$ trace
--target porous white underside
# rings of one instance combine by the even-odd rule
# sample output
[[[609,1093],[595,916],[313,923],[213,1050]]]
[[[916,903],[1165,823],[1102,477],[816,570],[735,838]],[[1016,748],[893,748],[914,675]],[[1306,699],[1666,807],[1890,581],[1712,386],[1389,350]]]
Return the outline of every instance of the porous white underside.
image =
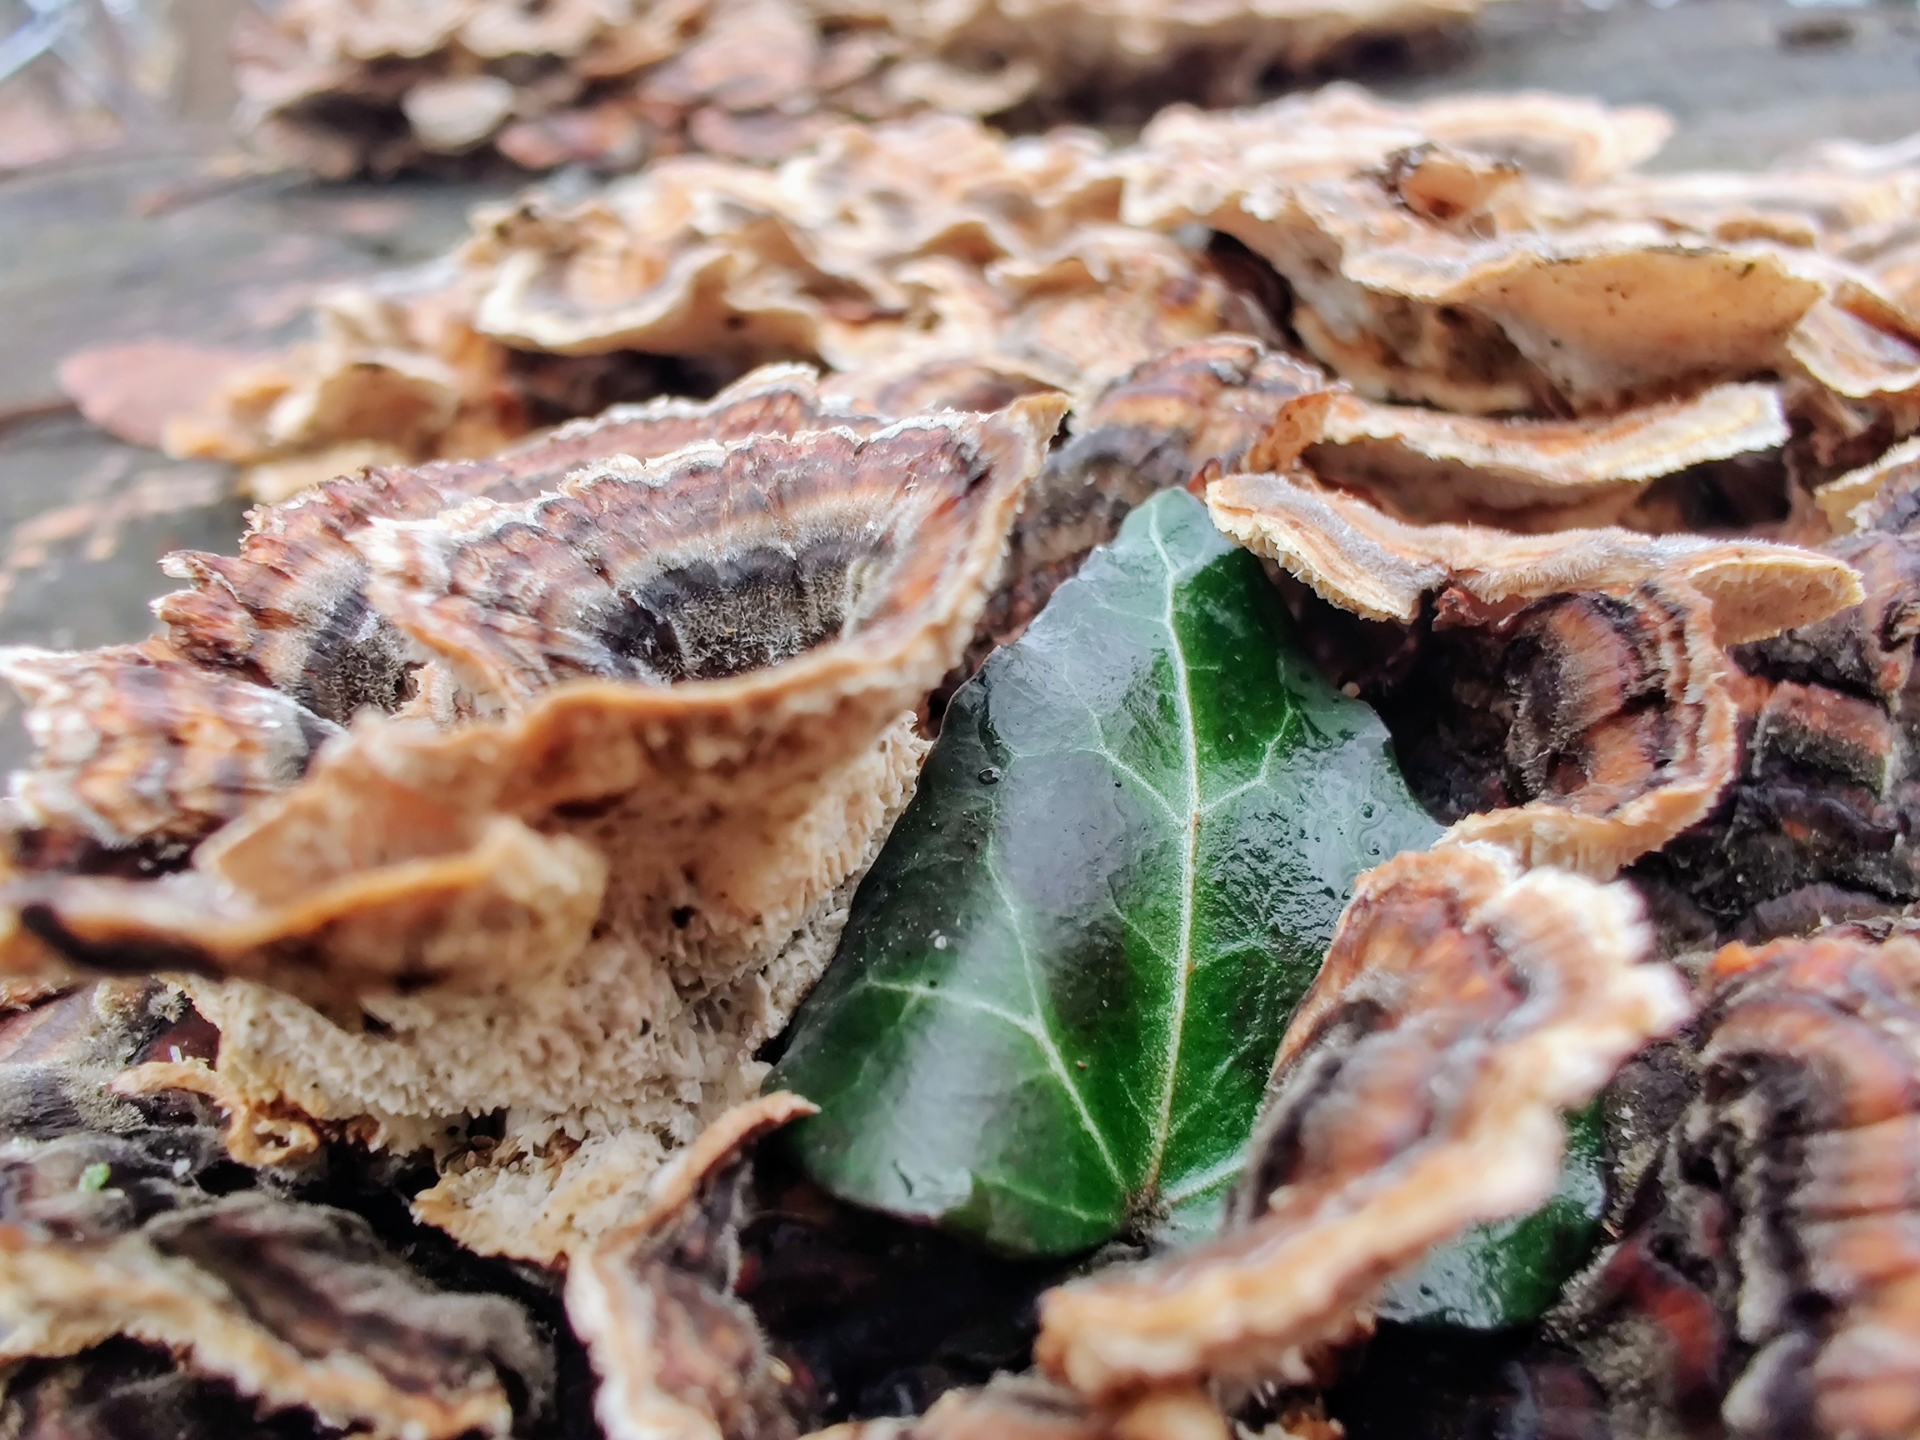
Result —
[[[218,1072],[259,1103],[290,1103],[323,1121],[358,1121],[376,1148],[433,1150],[449,1163],[441,1184],[419,1197],[420,1214],[477,1249],[549,1261],[621,1219],[656,1166],[722,1110],[754,1093],[765,1071],[753,1053],[780,1030],[831,959],[855,889],[909,798],[927,747],[904,718],[826,786],[794,834],[807,848],[807,876],[791,908],[768,918],[748,944],[717,936],[693,965],[648,954],[613,922],[548,982],[479,996],[433,995],[368,999],[364,1009],[386,1029],[351,1031],[290,996],[247,981],[182,980],[196,1007],[221,1031]],[[457,1151],[471,1118],[504,1112],[504,1133],[486,1157]]]

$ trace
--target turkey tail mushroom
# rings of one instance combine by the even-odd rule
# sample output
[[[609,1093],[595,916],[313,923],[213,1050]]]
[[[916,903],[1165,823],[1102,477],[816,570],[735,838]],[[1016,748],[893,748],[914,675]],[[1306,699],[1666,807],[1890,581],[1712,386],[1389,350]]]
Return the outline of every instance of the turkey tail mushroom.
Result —
[[[1652,942],[1629,891],[1545,869],[1526,873],[1502,850],[1457,844],[1398,857],[1362,876],[1316,981],[1288,1026],[1226,1231],[1220,1239],[1135,1267],[1112,1268],[1043,1296],[1036,1362],[1088,1398],[1108,1403],[1148,1390],[1202,1380],[1236,1392],[1265,1382],[1310,1383],[1328,1350],[1364,1332],[1366,1307],[1385,1281],[1473,1223],[1522,1214],[1545,1201],[1558,1179],[1565,1111],[1585,1103],[1641,1044],[1676,1027],[1688,1012],[1683,985],[1669,968],[1645,962]]]
[[[6,963],[176,971],[222,1037],[216,1070],[242,1099],[337,1124],[356,1120],[383,1145],[435,1144],[468,1115],[505,1110],[510,1140],[415,1202],[476,1246],[549,1260],[620,1215],[628,1186],[759,1076],[751,1053],[779,1029],[828,959],[851,892],[910,791],[922,752],[910,713],[961,655],[987,602],[1024,486],[1039,466],[1064,404],[1042,395],[994,416],[941,414],[861,436],[845,428],[693,446],[654,462],[587,465],[545,498],[509,508],[484,500],[431,519],[370,527],[374,603],[469,685],[470,708],[509,711],[438,728],[423,721],[363,716],[289,790],[260,802],[200,845],[188,869],[147,882],[54,872],[22,879],[5,894],[18,919]],[[579,1148],[548,1143],[590,1115],[598,1132]],[[647,637],[682,661],[641,668]],[[649,543],[621,550],[606,514]]]
[[[1358,497],[1325,489],[1298,475],[1225,476],[1208,487],[1208,505],[1221,529],[1295,576],[1337,609],[1412,628],[1411,651],[1375,697],[1393,727],[1397,687],[1414,709],[1397,740],[1415,792],[1454,824],[1453,838],[1504,843],[1536,863],[1563,864],[1603,879],[1676,837],[1712,812],[1737,766],[1737,706],[1728,647],[1830,615],[1860,598],[1860,577],[1840,559],[1784,545],[1641,535],[1616,529],[1521,535],[1470,525],[1414,525],[1393,519]]]

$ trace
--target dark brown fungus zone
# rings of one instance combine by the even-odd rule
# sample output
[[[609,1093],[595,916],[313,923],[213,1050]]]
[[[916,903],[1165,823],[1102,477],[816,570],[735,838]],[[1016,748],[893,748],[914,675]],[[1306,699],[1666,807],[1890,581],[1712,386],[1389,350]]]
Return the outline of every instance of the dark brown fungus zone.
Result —
[[[181,1436],[219,1436],[226,1440],[322,1440],[330,1433],[309,1411],[292,1409],[266,1413],[227,1382],[182,1371],[163,1350],[118,1338],[74,1356],[21,1362],[14,1367],[0,1409],[0,1431],[17,1440],[174,1440]]]
[[[119,1334],[176,1351],[190,1370],[222,1378],[270,1407],[305,1406],[327,1423],[390,1437],[507,1434],[515,1425],[515,1400],[535,1413],[551,1402],[554,1357],[521,1308],[501,1297],[438,1292],[379,1242],[365,1221],[349,1212],[246,1192],[218,1198],[169,1180],[179,1162],[171,1150],[129,1138],[77,1135],[48,1142],[12,1142],[1,1159],[10,1199],[0,1227],[0,1307],[9,1327],[0,1354],[9,1359],[79,1354]]]
[[[1328,489],[1299,474],[1226,476],[1208,485],[1208,505],[1221,529],[1290,573],[1336,610],[1394,627],[1371,646],[1347,646],[1335,676],[1381,708],[1414,791],[1464,839],[1496,840],[1535,862],[1564,865],[1605,879],[1707,816],[1735,773],[1737,704],[1727,647],[1831,615],[1860,597],[1860,579],[1842,559],[1781,545],[1588,528],[1529,536],[1477,525],[1414,525],[1395,519],[1357,495]]]
[[[158,1058],[173,1058],[185,1063],[209,1060],[217,1048],[218,1034],[163,982],[143,977],[47,987],[36,994],[9,983],[0,1020],[0,1134],[9,1139],[46,1140],[77,1132],[120,1132],[145,1126],[153,1109],[118,1095],[113,1085],[130,1067]],[[190,1104],[176,1119],[201,1121],[201,1112]]]
[[[849,426],[687,445],[650,462],[619,455],[573,467],[543,497],[514,504],[479,497],[424,519],[372,518],[327,540],[328,561],[366,556],[352,583],[438,675],[440,714],[360,715],[291,788],[265,798],[199,844],[187,869],[146,881],[68,873],[30,874],[10,887],[9,967],[172,970],[223,1037],[213,1068],[152,1078],[201,1090],[236,1118],[235,1146],[284,1145],[344,1125],[382,1149],[432,1148],[446,1168],[414,1209],[479,1249],[550,1261],[623,1216],[646,1173],[759,1082],[754,1050],[775,1034],[830,958],[849,896],[910,790],[923,749],[910,713],[964,652],[1000,570],[1006,535],[1065,405],[1052,395],[1024,398],[997,416],[940,413],[863,433]],[[484,1156],[457,1145],[467,1116],[499,1113],[505,1129]],[[792,395],[800,377],[790,371],[757,394]],[[640,427],[685,421],[673,407],[655,407]]]
[[[302,1434],[313,1423],[399,1440],[480,1433],[498,1435],[541,1421],[551,1408],[556,1368],[551,1343],[521,1304],[498,1294],[453,1294],[399,1257],[358,1214],[254,1187],[256,1176],[231,1161],[219,1130],[192,1094],[162,1092],[129,1099],[119,1082],[147,1065],[204,1063],[218,1045],[214,1032],[170,987],[146,980],[91,982],[0,1016],[0,1342],[0,1356],[16,1365],[6,1404],[12,1433],[37,1434],[63,1403],[120,1434],[174,1434],[161,1422],[221,1422],[221,1433]],[[270,1419],[288,1409],[308,1412],[309,1419]]]
[[[1825,920],[1895,909],[1920,900],[1920,856],[1911,840],[1920,800],[1911,758],[1920,739],[1920,704],[1916,704],[1915,646],[1920,637],[1920,534],[1914,533],[1918,471],[1896,455],[1862,475],[1835,483],[1852,494],[1851,513],[1862,526],[1825,544],[1824,553],[1857,569],[1865,591],[1861,601],[1829,617],[1733,649],[1739,749],[1731,785],[1715,813],[1642,867],[1649,881],[1694,908],[1707,932],[1752,939],[1803,932]]]
[[[448,666],[476,707],[515,707],[564,680],[585,677],[640,680],[657,686],[746,675],[867,631],[886,632],[910,617],[955,557],[941,529],[977,505],[980,498],[959,490],[951,424],[939,419],[902,422],[864,439],[847,427],[791,437],[760,435],[744,445],[693,444],[653,467],[618,456],[579,468],[556,495],[514,507],[478,500],[423,522],[377,522],[356,539],[372,566],[374,604],[425,651]],[[1050,399],[1018,402],[1034,414],[1064,408]],[[972,462],[988,467],[1007,458],[984,453]]]
[[[185,551],[166,558],[167,572],[192,582],[192,588],[160,598],[154,608],[180,653],[277,688],[342,724],[364,705],[391,712],[410,694],[413,665],[404,638],[366,597],[367,567],[352,539],[375,521],[424,519],[473,499],[518,503],[556,489],[574,468],[613,456],[654,459],[695,441],[735,442],[756,434],[790,434],[828,424],[876,428],[878,423],[820,399],[811,369],[776,365],[754,372],[705,403],[670,399],[615,408],[592,420],[571,424],[493,459],[439,462],[412,468],[380,467],[314,487],[289,504],[258,508],[234,558]]]
[[[1143,1392],[1205,1381],[1237,1391],[1267,1382],[1312,1383],[1329,1350],[1366,1333],[1369,1303],[1386,1280],[1470,1225],[1528,1212],[1546,1200],[1558,1178],[1563,1112],[1586,1102],[1645,1041],[1673,1029],[1688,1013],[1683,986],[1671,969],[1645,961],[1651,941],[1630,890],[1547,869],[1526,872],[1502,849],[1444,842],[1430,852],[1404,855],[1362,875],[1321,971],[1284,1036],[1247,1171],[1221,1238],[1136,1267],[1113,1267],[1043,1296],[1036,1361],[1087,1397],[1109,1404]]]
[[[1913,1037],[1920,1012],[1920,943],[1837,936],[1723,948],[1708,969],[1699,1017],[1682,1045],[1692,1091],[1628,1217],[1626,1234],[1577,1281],[1552,1323],[1577,1346],[1608,1395],[1615,1431],[1652,1436],[1827,1437],[1867,1440],[1912,1434],[1920,1418],[1920,1251],[1915,1239],[1920,1167],[1920,1052]]]

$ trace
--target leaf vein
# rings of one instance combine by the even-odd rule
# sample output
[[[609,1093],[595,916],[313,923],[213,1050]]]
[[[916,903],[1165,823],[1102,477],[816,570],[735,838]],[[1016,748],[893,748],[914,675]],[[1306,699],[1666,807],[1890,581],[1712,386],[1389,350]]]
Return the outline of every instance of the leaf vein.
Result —
[[[1197,880],[1199,825],[1201,817],[1198,743],[1188,662],[1175,619],[1177,569],[1165,546],[1157,511],[1148,532],[1163,565],[1164,587],[1162,621],[1168,636],[1168,653],[1175,673],[1173,690],[1181,731],[1188,817],[1180,880],[1180,941],[1173,968],[1173,995],[1165,1076],[1154,1132],[1154,1147],[1142,1189],[1150,1193],[1158,1181],[1172,1135],[1172,1111],[1179,1078],[1179,1062],[1184,1039],[1189,985],[1188,966],[1192,953],[1197,914],[1195,887]]]
[[[1074,1082],[1052,1036],[1045,1027],[1038,983],[1031,948],[1025,931],[1023,913],[1013,897],[999,868],[997,852],[989,848],[983,859],[985,869],[1002,903],[1007,911],[1027,982],[1034,1019],[1036,1041],[1060,1085],[1072,1101],[1081,1121],[1111,1177],[1122,1189],[1126,1188],[1122,1173],[1103,1132],[1095,1120],[1082,1092]]]
[[[1237,1175],[1245,1167],[1246,1157],[1242,1150],[1234,1153],[1197,1174],[1188,1176],[1164,1195],[1164,1203],[1171,1208],[1205,1193]]]

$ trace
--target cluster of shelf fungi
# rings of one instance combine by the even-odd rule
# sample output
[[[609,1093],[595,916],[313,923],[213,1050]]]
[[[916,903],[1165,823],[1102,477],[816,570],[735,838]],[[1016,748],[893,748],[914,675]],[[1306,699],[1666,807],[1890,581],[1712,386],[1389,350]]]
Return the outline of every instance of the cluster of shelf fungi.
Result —
[[[700,68],[668,49],[594,103],[698,136],[806,122],[776,165],[705,140],[571,202],[538,192],[487,215],[447,264],[322,301],[317,341],[233,377],[168,443],[245,464],[263,500],[234,555],[177,554],[153,639],[76,654],[7,650],[36,751],[10,787],[0,1050],[0,1341],[8,1434],[567,1435],[775,1440],[841,1423],[849,1440],[1178,1440],[1234,1434],[1895,1436],[1920,1425],[1920,1071],[1913,679],[1920,572],[1920,173],[1901,150],[1833,145],[1790,168],[1744,175],[1649,175],[1660,116],[1531,94],[1390,106],[1341,85],[1243,110],[1167,109],[1128,144],[1065,128],[1010,140],[929,100],[882,122],[819,121],[814,108],[660,98]],[[1147,498],[1182,487],[1266,565],[1322,673],[1383,717],[1409,786],[1445,834],[1366,873],[1277,1054],[1269,1102],[1220,1235],[1197,1246],[1058,1264],[1008,1259],[829,1198],[762,1141],[810,1107],[761,1085],[768,1049],[832,957],[852,894],[907,801],[948,699]],[[1598,1099],[1609,1175],[1601,1244],[1543,1319],[1517,1332],[1443,1334],[1374,1319],[1382,1284],[1467,1228],[1539,1206],[1559,1175],[1563,1116]],[[940,42],[916,84],[982,84],[966,41]],[[814,66],[883,25],[841,21]],[[876,69],[899,76],[924,53],[900,40]]]

